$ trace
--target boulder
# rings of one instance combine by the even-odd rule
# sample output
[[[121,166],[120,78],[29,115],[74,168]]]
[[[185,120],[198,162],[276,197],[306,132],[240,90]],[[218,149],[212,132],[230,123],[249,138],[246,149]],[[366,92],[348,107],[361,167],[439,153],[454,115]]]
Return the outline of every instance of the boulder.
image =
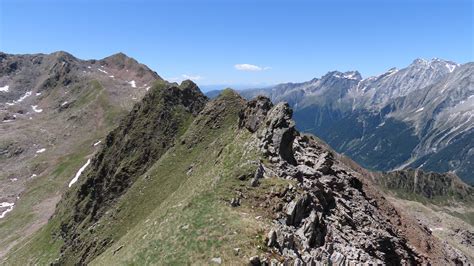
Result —
[[[246,106],[239,114],[239,128],[244,128],[244,127],[253,133],[257,131],[261,123],[263,123],[268,112],[273,106],[273,104],[270,99],[264,96],[257,96],[256,98],[248,102]]]

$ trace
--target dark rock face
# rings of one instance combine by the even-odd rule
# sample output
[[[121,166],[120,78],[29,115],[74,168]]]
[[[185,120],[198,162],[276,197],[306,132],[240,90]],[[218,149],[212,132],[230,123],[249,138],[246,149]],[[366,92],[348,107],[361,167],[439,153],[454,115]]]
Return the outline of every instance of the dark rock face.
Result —
[[[269,110],[273,107],[273,104],[268,97],[259,96],[254,99],[248,102],[247,103],[246,108],[241,111],[239,115],[239,127],[241,128],[246,127],[251,133],[256,132],[259,127],[263,122]]]
[[[265,126],[259,134],[259,138],[261,139],[261,148],[264,153],[270,157],[279,157],[290,164],[295,165],[296,161],[293,154],[293,142],[298,133],[295,128],[295,124],[291,119],[292,115],[292,111],[287,103],[280,103],[271,109],[266,118],[265,122]]]

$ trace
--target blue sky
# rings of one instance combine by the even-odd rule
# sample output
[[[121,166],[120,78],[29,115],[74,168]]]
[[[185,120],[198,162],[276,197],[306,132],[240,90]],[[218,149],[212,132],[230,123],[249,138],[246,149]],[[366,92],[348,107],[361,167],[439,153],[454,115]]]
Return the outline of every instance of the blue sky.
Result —
[[[214,85],[257,86],[291,81],[295,82],[308,80],[322,75],[331,70],[358,70],[365,76],[379,74],[392,67],[403,67],[409,64],[416,58],[441,58],[463,63],[473,60],[473,0],[425,0],[297,1],[210,1],[170,1],[52,0],[46,1],[0,0],[0,50],[9,53],[48,53],[59,50],[65,50],[82,59],[102,58],[121,51],[149,66],[166,79],[180,79],[190,77],[203,87],[210,88]]]

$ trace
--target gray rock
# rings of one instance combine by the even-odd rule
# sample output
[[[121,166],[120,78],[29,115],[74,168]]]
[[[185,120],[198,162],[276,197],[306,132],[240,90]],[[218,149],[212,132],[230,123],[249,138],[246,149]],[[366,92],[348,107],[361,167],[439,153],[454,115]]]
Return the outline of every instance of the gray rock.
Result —
[[[248,102],[246,107],[239,113],[239,127],[241,128],[245,127],[252,133],[257,131],[261,123],[263,123],[268,112],[273,106],[273,104],[269,98],[263,96],[259,96],[254,99]]]
[[[311,210],[312,199],[309,193],[305,194],[301,197],[289,203],[286,208],[286,212],[287,216],[286,223],[288,225],[299,225],[299,224],[304,218],[308,216]]]
[[[249,266],[261,266],[261,261],[259,257],[260,256],[254,256],[250,258],[249,261]]]
[[[215,258],[213,258],[212,257],[211,262],[218,264],[222,264],[222,259],[219,257]]]
[[[230,204],[232,207],[236,207],[240,206],[240,198],[232,198]]]
[[[275,230],[271,230],[268,234],[268,237],[267,246],[272,247],[276,246],[278,244],[277,239],[277,232]]]

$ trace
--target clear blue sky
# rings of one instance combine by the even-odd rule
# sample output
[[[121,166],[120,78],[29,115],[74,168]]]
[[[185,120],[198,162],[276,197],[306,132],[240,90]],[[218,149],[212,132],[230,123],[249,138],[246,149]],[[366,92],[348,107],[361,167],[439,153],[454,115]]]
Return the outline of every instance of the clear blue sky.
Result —
[[[114,1],[102,0],[50,1],[0,0],[0,50],[9,53],[48,53],[59,50],[65,50],[82,59],[100,58],[121,51],[154,69],[164,78],[176,80],[191,75],[200,85],[221,84],[268,84],[291,81],[303,81],[320,76],[331,70],[358,70],[365,76],[378,74],[392,67],[404,67],[418,57],[428,59],[437,57],[463,63],[473,61],[473,0],[429,0],[295,1],[224,1],[197,0],[191,1]]]

